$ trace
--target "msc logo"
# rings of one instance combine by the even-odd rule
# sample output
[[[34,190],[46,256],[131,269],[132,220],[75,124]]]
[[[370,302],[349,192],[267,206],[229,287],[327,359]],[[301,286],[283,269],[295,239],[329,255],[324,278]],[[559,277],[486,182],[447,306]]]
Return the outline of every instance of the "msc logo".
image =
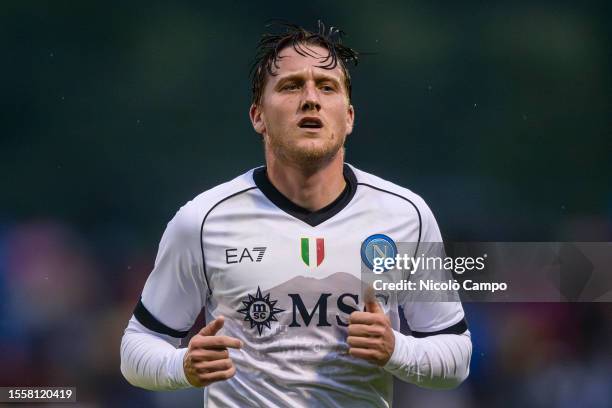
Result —
[[[270,294],[264,295],[263,297],[259,285],[255,296],[248,294],[247,299],[242,301],[244,307],[238,310],[238,312],[245,315],[244,321],[250,322],[250,328],[256,327],[258,331],[259,335],[261,335],[264,327],[271,328],[270,321],[278,321],[275,315],[285,310],[275,307],[277,300],[270,300]]]
[[[292,301],[292,321],[289,325],[290,328],[295,327],[310,326],[314,316],[318,316],[316,326],[321,327],[332,326],[328,320],[328,299],[334,294],[330,293],[322,293],[310,312],[299,294],[288,294]],[[344,327],[349,327],[349,317],[351,313],[358,310],[355,306],[359,305],[359,294],[344,293],[335,298],[337,311],[345,315],[344,321],[339,313],[335,315],[336,325]],[[389,297],[382,294],[376,294],[376,299],[382,301],[384,305],[388,305]]]
[[[225,251],[226,259],[226,263],[229,264],[241,263],[245,260],[252,262],[261,262],[266,251],[267,247],[253,247],[249,252],[249,248],[243,248],[240,252],[238,248],[227,248]]]
[[[291,322],[287,325],[280,325],[273,334],[282,334],[293,328],[313,326],[320,327],[331,327],[335,320],[336,325],[342,327],[349,327],[349,315],[354,311],[358,311],[359,295],[351,293],[343,293],[337,296],[331,293],[322,293],[314,305],[309,309],[299,293],[287,293],[292,305],[291,312]],[[275,315],[286,310],[275,307],[277,300],[270,300],[270,293],[263,296],[258,285],[256,296],[249,295],[243,302],[243,307],[237,311],[245,316],[244,321],[250,322],[250,328],[256,327],[260,336],[262,334],[264,326],[271,330],[270,322],[278,321]],[[389,301],[389,295],[376,294],[376,298],[386,306]],[[335,304],[335,316],[328,313],[330,303]]]
[[[361,258],[363,262],[369,269],[374,271],[374,258],[395,258],[398,252],[395,242],[389,237],[383,234],[375,234],[370,236],[362,243],[361,250]],[[373,272],[378,274],[383,272]]]
[[[298,315],[305,326],[309,326],[315,315],[319,317],[316,323],[317,327],[331,326],[328,320],[327,310],[328,308],[328,299],[333,293],[322,293],[311,311],[308,310],[299,294],[288,294],[292,301],[292,321],[289,327],[303,327],[298,320]],[[350,315],[354,311],[358,311],[355,307],[351,306],[351,303],[357,304],[359,301],[359,295],[348,293],[342,293],[336,300],[336,305],[338,310],[346,315]],[[339,326],[348,327],[348,318],[344,322],[340,317],[340,315],[336,315],[336,322]]]

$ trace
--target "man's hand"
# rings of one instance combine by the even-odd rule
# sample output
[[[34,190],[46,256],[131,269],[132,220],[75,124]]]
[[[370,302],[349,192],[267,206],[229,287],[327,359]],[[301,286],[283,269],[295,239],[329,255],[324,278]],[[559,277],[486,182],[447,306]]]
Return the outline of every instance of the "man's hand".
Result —
[[[350,355],[370,361],[380,366],[384,366],[389,360],[394,350],[395,344],[395,337],[389,320],[381,307],[373,295],[366,302],[366,311],[362,312],[356,311],[352,312],[349,318],[348,335],[347,342],[350,347],[349,352]]]
[[[220,316],[200,330],[189,342],[188,349],[184,359],[183,366],[188,381],[195,387],[201,387],[206,386],[214,382],[226,380],[232,377],[235,373],[235,367],[229,356],[228,348],[240,349],[243,343],[238,339],[226,336],[217,336],[216,333],[224,326],[224,317]]]

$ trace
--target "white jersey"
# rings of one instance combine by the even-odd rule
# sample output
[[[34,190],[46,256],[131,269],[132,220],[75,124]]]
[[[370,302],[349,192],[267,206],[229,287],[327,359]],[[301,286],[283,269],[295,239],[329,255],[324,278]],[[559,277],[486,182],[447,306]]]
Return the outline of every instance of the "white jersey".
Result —
[[[226,318],[221,334],[241,339],[245,345],[239,350],[229,350],[237,372],[230,380],[213,383],[204,389],[205,407],[284,406],[390,406],[392,397],[392,375],[385,369],[347,354],[347,335],[348,315],[356,309],[364,310],[361,285],[361,249],[363,241],[375,234],[383,234],[396,242],[441,242],[440,232],[431,211],[420,197],[404,188],[346,165],[343,172],[348,186],[336,201],[319,211],[311,212],[297,206],[282,195],[268,180],[265,167],[255,169],[201,194],[181,208],[168,225],[160,244],[154,268],[146,283],[134,317],[149,330],[179,338],[185,337],[204,307],[207,323],[222,315]],[[461,304],[457,302],[416,302],[390,297],[383,306],[395,330],[399,330],[399,306],[403,306],[407,322],[415,337],[441,333],[463,333],[467,329]]]

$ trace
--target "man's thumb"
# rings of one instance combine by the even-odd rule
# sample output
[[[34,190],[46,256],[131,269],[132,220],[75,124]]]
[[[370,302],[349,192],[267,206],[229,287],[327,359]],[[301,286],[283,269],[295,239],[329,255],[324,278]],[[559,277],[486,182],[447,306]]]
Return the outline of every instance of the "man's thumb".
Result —
[[[367,300],[365,304],[366,308],[366,311],[372,313],[379,313],[384,314],[384,310],[383,309],[378,302],[375,297],[374,299]]]
[[[377,301],[374,289],[370,286],[368,286],[365,291],[364,296],[365,311],[372,313],[380,313],[384,314],[384,310]]]
[[[224,323],[224,316],[220,316],[214,320],[200,330],[199,334],[205,336],[212,336],[216,335],[219,330],[223,327]]]

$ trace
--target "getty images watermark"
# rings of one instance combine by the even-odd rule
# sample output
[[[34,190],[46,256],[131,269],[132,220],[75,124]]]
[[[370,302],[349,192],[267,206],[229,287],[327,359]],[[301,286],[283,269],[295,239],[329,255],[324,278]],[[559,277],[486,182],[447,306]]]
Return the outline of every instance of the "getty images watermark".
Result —
[[[418,243],[394,242],[388,235],[376,234],[366,239],[361,246],[362,272],[362,281],[379,293],[384,292],[411,292],[413,299],[424,301],[456,301],[459,293],[473,292],[493,294],[507,291],[509,286],[506,280],[495,280],[485,274],[489,264],[487,252],[447,253],[442,242],[422,242]]]
[[[372,261],[372,272],[378,275],[382,274],[386,271],[393,269],[397,271],[407,271],[411,276],[420,271],[426,276],[428,271],[444,271],[449,273],[453,272],[460,275],[470,271],[485,271],[487,254],[477,257],[455,257],[427,256],[423,253],[419,256],[413,256],[397,254],[393,257],[375,256]],[[402,279],[398,281],[387,282],[382,279],[376,279],[372,282],[374,290],[381,291],[417,291],[458,291],[462,289],[466,291],[485,291],[494,292],[507,290],[508,286],[506,282],[476,282],[470,279],[466,279],[461,282],[450,278],[443,281],[434,279],[421,278],[417,280]]]
[[[361,246],[362,271],[361,282],[381,295],[393,293],[426,302],[466,301],[471,302],[612,302],[612,242],[416,242],[394,242],[388,235],[376,234],[366,239]]]

